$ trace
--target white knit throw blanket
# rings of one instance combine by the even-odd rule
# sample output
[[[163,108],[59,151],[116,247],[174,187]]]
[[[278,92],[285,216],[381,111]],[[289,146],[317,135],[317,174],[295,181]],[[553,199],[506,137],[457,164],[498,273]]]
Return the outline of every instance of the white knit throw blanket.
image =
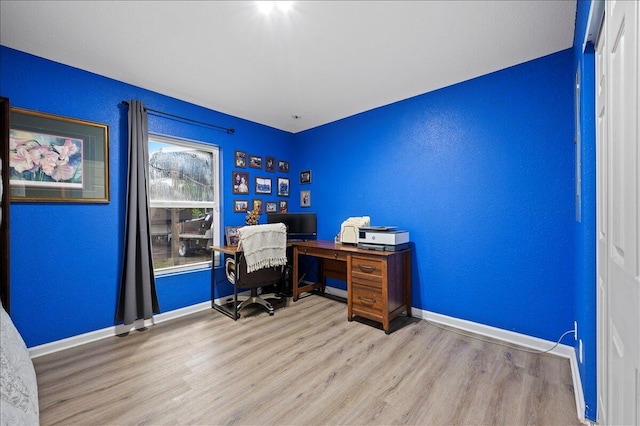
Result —
[[[287,263],[286,250],[286,226],[282,223],[246,226],[238,229],[239,238],[238,249],[243,251],[247,264],[247,272],[249,273],[263,268],[284,265]]]

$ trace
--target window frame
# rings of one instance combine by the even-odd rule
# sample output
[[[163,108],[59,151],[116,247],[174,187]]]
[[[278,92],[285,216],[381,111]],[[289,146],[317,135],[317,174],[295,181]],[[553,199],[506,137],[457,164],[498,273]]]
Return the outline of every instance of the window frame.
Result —
[[[176,208],[206,208],[212,210],[213,217],[212,226],[212,241],[214,245],[221,240],[221,219],[220,198],[222,193],[220,172],[221,168],[220,160],[221,158],[220,154],[221,150],[219,146],[210,143],[154,133],[149,133],[148,138],[149,142],[157,142],[207,152],[212,155],[212,163],[213,201],[209,202],[197,201],[193,202],[185,201],[177,201],[175,202],[164,200],[154,202],[149,194],[149,208],[165,208],[169,209]],[[154,274],[156,277],[166,275],[209,269],[220,264],[220,254],[215,252],[209,260],[180,265],[176,265],[167,267],[159,268],[154,267]],[[151,159],[150,144],[147,151]],[[215,262],[212,266],[212,258]],[[149,167],[148,163],[148,172],[150,172]]]

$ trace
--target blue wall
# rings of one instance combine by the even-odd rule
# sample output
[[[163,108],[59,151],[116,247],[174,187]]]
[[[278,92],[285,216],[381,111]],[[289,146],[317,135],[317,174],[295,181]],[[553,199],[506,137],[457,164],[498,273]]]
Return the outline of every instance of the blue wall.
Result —
[[[410,232],[411,241],[415,242],[412,303],[414,307],[555,341],[565,331],[573,328],[574,266],[573,125],[572,52],[568,50],[322,126],[296,135],[298,166],[313,170],[312,200],[318,213],[320,238],[333,238],[343,219],[349,216],[370,215],[373,225],[395,225]]]
[[[0,47],[0,95],[9,98],[13,106],[107,124],[109,128],[111,202],[103,204],[11,203],[11,299],[12,316],[26,343],[30,347],[113,326],[118,292],[123,252],[127,151],[127,108],[120,104],[122,100],[139,99],[150,108],[237,129],[233,136],[207,127],[149,115],[150,132],[210,143],[221,148],[223,188],[223,225],[243,225],[245,214],[233,213],[231,186],[230,182],[235,150],[243,150],[250,154],[289,159],[293,141],[292,134],[202,108],[185,102],[4,47]],[[163,312],[210,300],[210,270],[157,278],[157,284],[160,306]],[[257,169],[246,169],[254,178]],[[219,281],[225,281],[224,275],[218,273]]]
[[[574,306],[578,328],[578,340],[575,344],[585,401],[585,417],[592,420],[597,420],[597,326],[596,244],[596,187],[595,94],[595,57],[593,44],[588,44],[584,52],[582,48],[591,0],[579,0],[577,4],[576,24],[573,49],[574,63],[574,74],[579,68],[581,76],[580,122],[581,138],[581,192],[582,196],[581,205],[582,216],[580,222],[575,221],[576,270],[575,279]],[[579,352],[579,340],[583,341],[583,359],[580,363]]]
[[[223,178],[229,183],[235,149],[280,158],[290,157],[291,185],[290,210],[299,212],[298,190],[312,190],[312,210],[319,214],[319,238],[332,240],[346,216],[371,215],[373,225],[396,225],[409,231],[415,246],[413,257],[413,307],[556,341],[573,323],[575,233],[573,195],[573,58],[570,49],[559,53],[294,135],[205,109],[178,100],[2,47],[1,95],[11,98],[12,105],[109,124],[110,128],[111,203],[104,205],[11,204],[13,316],[29,347],[113,325],[122,253],[126,151],[126,110],[118,103],[133,97],[154,108],[238,129],[235,135],[150,116],[151,131],[220,145],[223,153]],[[162,311],[166,311],[210,299],[208,272],[163,277],[157,281]],[[231,185],[224,185],[224,224],[241,224],[244,216],[233,213]],[[312,185],[298,185],[298,171],[312,169]]]

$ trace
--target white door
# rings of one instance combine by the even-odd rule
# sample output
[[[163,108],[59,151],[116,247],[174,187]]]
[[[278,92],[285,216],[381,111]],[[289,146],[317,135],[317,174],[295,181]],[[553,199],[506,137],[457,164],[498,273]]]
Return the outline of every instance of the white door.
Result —
[[[640,110],[638,103],[640,97],[638,60],[640,55],[638,49],[640,11],[637,1],[606,1],[604,25],[597,48],[597,82],[596,86],[597,130],[597,171],[598,215],[597,223],[598,291],[598,340],[599,420],[600,424],[625,425],[640,425],[640,248],[639,219],[640,186],[639,179],[640,151],[638,144]]]

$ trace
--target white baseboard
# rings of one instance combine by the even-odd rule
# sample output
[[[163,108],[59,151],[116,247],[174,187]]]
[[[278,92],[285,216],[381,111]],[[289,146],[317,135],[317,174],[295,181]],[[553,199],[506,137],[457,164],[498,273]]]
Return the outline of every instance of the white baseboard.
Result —
[[[160,314],[149,320],[139,320],[130,326],[118,325],[49,343],[29,348],[31,359],[41,356],[135,330],[174,319],[205,310],[211,309],[211,302],[208,301]],[[412,307],[412,315],[415,317],[494,339],[539,351],[546,351],[556,343],[550,341],[506,330],[419,309]],[[553,349],[549,353],[568,359],[570,363],[578,418],[581,422],[585,423],[585,405],[578,365],[574,348],[560,343]],[[326,293],[346,299],[347,291],[340,289],[326,286]],[[221,299],[216,299],[216,303],[221,304],[225,302]],[[223,297],[225,301],[229,297]]]
[[[131,325],[117,325],[71,337],[48,343],[28,348],[31,359],[56,352],[85,344],[102,339],[125,333],[177,318],[207,309],[211,309],[211,302],[207,301],[198,304],[156,315],[151,320],[137,320]]]
[[[502,341],[538,351],[546,351],[553,347],[557,342],[554,342],[506,330],[444,315],[422,310],[416,308],[412,308],[412,315],[429,321],[472,333]],[[580,375],[575,351],[573,347],[563,344],[559,344],[548,353],[568,359],[570,363],[578,420],[586,424],[585,414],[585,404]]]

